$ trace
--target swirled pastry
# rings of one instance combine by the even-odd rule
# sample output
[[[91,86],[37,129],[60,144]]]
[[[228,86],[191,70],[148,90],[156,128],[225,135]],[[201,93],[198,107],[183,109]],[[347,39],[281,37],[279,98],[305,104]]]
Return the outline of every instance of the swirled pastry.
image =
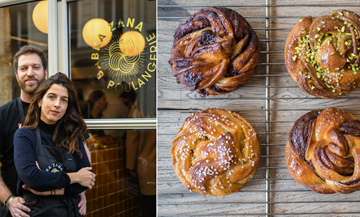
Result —
[[[182,83],[188,90],[192,91],[196,90],[202,96],[223,94],[231,92],[241,87],[252,75],[258,62],[260,50],[258,38],[254,31],[244,18],[236,12],[230,9],[209,7],[201,10],[192,15],[185,23],[179,26],[174,35],[174,41],[169,62],[171,66],[172,73],[176,78],[178,83]]]
[[[173,142],[171,152],[174,168],[181,182],[187,187],[189,191],[195,191],[205,195],[224,196],[239,191],[253,176],[256,170],[260,156],[259,146],[256,134],[251,125],[242,117],[238,114],[229,110],[213,109],[208,109],[196,113],[188,117]]]
[[[360,188],[360,121],[356,119],[353,115],[343,110],[334,108],[328,108],[325,111],[317,110],[312,111],[304,115],[297,120],[291,130],[289,136],[289,140],[286,145],[286,154],[285,154],[287,166],[291,175],[295,181],[304,185],[315,192],[326,194],[334,193],[336,192],[345,194],[353,192]]]
[[[349,93],[360,85],[359,57],[360,43],[359,45],[360,23],[360,16],[351,11],[345,10],[330,11],[329,15],[322,16],[317,18],[307,17],[301,18],[291,31],[286,41],[285,54],[285,60],[288,71],[293,79],[303,90],[312,95],[323,98],[335,98]]]

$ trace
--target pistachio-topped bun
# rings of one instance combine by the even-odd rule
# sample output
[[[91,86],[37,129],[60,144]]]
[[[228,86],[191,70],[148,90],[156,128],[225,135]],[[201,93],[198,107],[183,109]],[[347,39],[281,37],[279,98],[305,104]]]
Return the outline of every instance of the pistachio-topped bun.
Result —
[[[287,39],[285,50],[285,60],[288,71],[293,79],[303,90],[312,95],[322,98],[335,98],[351,92],[360,85],[360,61],[359,54],[360,46],[359,42],[360,24],[360,16],[351,11],[345,10],[333,10],[327,15],[316,18],[310,16],[300,19],[291,31]]]

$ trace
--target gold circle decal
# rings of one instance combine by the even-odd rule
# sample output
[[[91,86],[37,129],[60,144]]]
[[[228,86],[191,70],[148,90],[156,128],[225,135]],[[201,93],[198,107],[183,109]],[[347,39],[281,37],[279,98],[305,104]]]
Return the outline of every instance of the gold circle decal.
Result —
[[[128,56],[134,56],[138,55],[142,52],[145,47],[145,40],[143,36],[139,32],[135,31],[127,31],[129,32],[125,32],[121,37],[119,41],[119,46],[122,53]]]
[[[40,31],[46,34],[48,33],[48,5],[47,1],[42,1],[38,3],[37,4],[34,9],[32,15],[33,22],[36,28]]]
[[[84,25],[82,32],[82,35],[85,42],[91,47],[97,46],[101,48],[105,46],[110,42],[112,35],[109,24],[106,20],[99,18],[95,18],[90,20]]]

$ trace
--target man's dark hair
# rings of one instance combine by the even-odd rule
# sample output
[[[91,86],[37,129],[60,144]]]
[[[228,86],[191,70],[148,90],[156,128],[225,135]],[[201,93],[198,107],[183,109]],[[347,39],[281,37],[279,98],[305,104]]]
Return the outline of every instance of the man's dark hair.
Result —
[[[127,83],[126,82],[122,82],[123,87],[124,87],[124,91],[118,96],[121,98],[122,98],[123,103],[130,109],[135,102],[136,101],[137,93],[132,88],[128,91],[126,90],[125,85],[127,85]]]
[[[137,92],[136,94],[135,90],[131,89],[129,92],[125,91],[124,91],[118,96],[125,99],[133,99],[135,101],[137,96]]]
[[[47,68],[47,59],[46,55],[40,48],[30,45],[26,45],[22,47],[21,47],[19,51],[15,54],[13,63],[13,67],[14,67],[16,73],[18,70],[18,61],[20,56],[24,54],[29,54],[33,53],[37,54],[40,58],[42,62],[42,65],[44,69],[44,72]]]

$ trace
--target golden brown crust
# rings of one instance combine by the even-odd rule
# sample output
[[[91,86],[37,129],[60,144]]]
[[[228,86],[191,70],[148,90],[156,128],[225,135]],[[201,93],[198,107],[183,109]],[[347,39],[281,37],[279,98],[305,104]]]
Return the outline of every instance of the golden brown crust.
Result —
[[[201,10],[192,15],[185,23],[179,26],[174,35],[174,41],[169,62],[171,66],[173,76],[175,76],[178,83],[182,83],[187,89],[192,91],[196,90],[203,97],[210,95],[225,94],[233,91],[241,87],[252,75],[258,62],[260,51],[258,37],[246,20],[236,12],[230,9],[210,7]]]
[[[360,16],[351,11],[345,10],[334,10],[327,15],[315,18],[309,16],[301,19],[292,29],[287,39],[285,47],[285,61],[288,71],[293,79],[303,90],[312,95],[322,98],[334,98],[345,95],[351,92],[360,85],[360,74],[359,67],[360,61],[359,54],[360,46],[359,42],[360,26]]]
[[[285,155],[287,166],[292,177],[299,183],[318,193],[328,194],[337,192],[345,194],[354,192],[360,188],[360,121],[349,113],[343,110],[334,108],[327,108],[325,111],[315,110],[304,115],[297,120],[294,125],[289,134],[289,140],[286,145]]]
[[[179,179],[188,190],[198,192],[205,195],[224,196],[239,191],[253,176],[256,170],[260,156],[259,146],[255,130],[252,127],[245,119],[238,114],[229,110],[215,109],[208,109],[196,113],[188,117],[173,142],[171,152],[174,168]]]

